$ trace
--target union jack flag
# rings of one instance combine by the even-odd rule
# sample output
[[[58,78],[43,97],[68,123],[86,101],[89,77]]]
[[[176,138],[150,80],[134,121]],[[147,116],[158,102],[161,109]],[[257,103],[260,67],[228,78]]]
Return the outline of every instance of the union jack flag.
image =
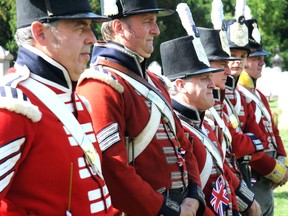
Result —
[[[182,147],[178,147],[177,158],[177,160],[180,170],[183,171],[183,165],[185,162],[184,157],[186,152]]]
[[[225,182],[222,175],[220,175],[217,179],[215,183],[213,184],[213,188],[211,196],[210,201],[211,206],[213,207],[218,216],[223,216],[228,208],[229,200],[227,191],[225,187]]]

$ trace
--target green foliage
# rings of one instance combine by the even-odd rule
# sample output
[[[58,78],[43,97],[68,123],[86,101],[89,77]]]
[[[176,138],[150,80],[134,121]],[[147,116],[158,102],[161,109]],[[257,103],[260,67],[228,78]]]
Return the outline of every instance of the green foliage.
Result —
[[[14,35],[16,31],[16,11],[15,0],[0,0],[0,33],[1,31],[0,38],[0,45],[11,52],[10,53],[14,56],[16,56],[18,47],[17,46],[14,40]]]
[[[286,52],[288,45],[288,22],[286,22],[288,15],[288,4],[287,0],[266,0],[265,2],[257,0],[249,0],[247,3],[251,10],[252,15],[257,18],[262,38],[264,49],[272,53],[273,54],[265,59],[268,66],[272,66],[272,59],[275,48],[278,45],[280,49],[280,54],[284,59],[284,63],[283,70],[288,70],[288,52]],[[0,0],[0,45],[11,52],[16,57],[17,47],[14,41],[13,36],[16,30],[16,15],[15,0]],[[212,0],[157,0],[158,6],[164,8],[176,9],[177,4],[181,2],[185,2],[190,6],[196,25],[204,27],[212,27],[210,17]],[[152,56],[149,60],[150,62],[155,60],[161,63],[159,48],[160,44],[165,41],[178,37],[187,35],[182,26],[177,13],[175,12],[172,16],[168,17],[159,18],[158,21],[161,32],[160,36],[155,39],[155,50]],[[224,7],[225,18],[228,19],[233,18],[235,14],[235,4],[236,0],[222,0]],[[99,14],[101,13],[100,4],[100,0],[90,0],[93,10],[93,11]],[[98,39],[101,39],[100,28],[100,24],[95,24],[94,29]]]
[[[286,51],[288,47],[288,24],[286,21],[288,17],[287,8],[288,10],[288,2],[285,0],[269,0],[265,2],[256,0],[249,0],[247,3],[251,10],[252,17],[256,17],[258,21],[264,49],[272,53],[272,55],[265,58],[265,60],[268,66],[272,66],[272,59],[274,55],[276,46],[279,46],[281,52],[280,53],[284,60],[283,70],[288,70],[288,54]],[[171,39],[177,37],[186,35],[186,32],[182,28],[177,12],[171,18],[167,17],[161,18],[160,25],[159,25],[162,32],[155,44],[155,51],[150,61],[156,60],[160,61],[160,56],[158,47],[160,43]],[[186,2],[190,7],[195,22],[197,26],[208,27],[213,28],[210,18],[211,12],[211,0],[186,0]],[[235,18],[235,6],[236,0],[222,0],[224,8],[225,19]],[[158,0],[158,4],[167,8],[175,9],[178,3],[184,1]]]
[[[178,15],[175,10],[175,13],[168,17],[158,18],[158,22],[161,33],[154,41],[155,46],[155,50],[148,62],[154,61],[161,62],[160,52],[159,49],[162,42],[173,39],[179,37],[187,35],[187,34],[182,25]],[[191,10],[195,23],[199,26],[207,27],[211,27],[210,12],[208,13],[205,11],[211,11],[211,5],[210,1],[196,0],[187,0],[187,4],[190,6]],[[158,0],[158,7],[163,8],[176,9],[177,5],[184,1],[178,0]]]
[[[101,10],[100,1],[98,0],[91,0],[90,2],[92,9],[93,12],[100,15],[101,14]],[[97,38],[98,39],[102,39],[101,32],[101,24],[97,23],[96,22],[93,26],[93,29]]]

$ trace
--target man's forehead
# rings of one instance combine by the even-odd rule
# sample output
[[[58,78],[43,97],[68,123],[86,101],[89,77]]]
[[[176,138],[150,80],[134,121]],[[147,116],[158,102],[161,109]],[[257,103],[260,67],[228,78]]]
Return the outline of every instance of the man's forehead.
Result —
[[[155,12],[150,12],[148,13],[142,13],[133,15],[130,17],[138,17],[142,19],[149,18],[153,18],[157,19],[157,13]]]
[[[214,60],[209,63],[220,64],[228,64],[229,61],[227,60]]]
[[[231,49],[231,54],[234,53],[232,54],[236,53],[247,54],[247,51],[242,49]]]
[[[249,57],[248,59],[254,61],[259,60],[263,60],[264,58],[264,56],[251,56],[253,57]]]
[[[85,26],[89,26],[91,25],[93,21],[90,19],[60,19],[62,20],[58,20],[65,24],[69,23],[76,26],[81,25]]]

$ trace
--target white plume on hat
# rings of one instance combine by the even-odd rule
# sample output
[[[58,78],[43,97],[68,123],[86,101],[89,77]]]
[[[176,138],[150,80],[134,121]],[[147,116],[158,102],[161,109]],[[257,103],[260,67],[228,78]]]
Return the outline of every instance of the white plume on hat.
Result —
[[[214,29],[222,29],[222,24],[224,19],[223,4],[221,0],[213,0],[212,3],[211,18],[212,24],[213,22]]]
[[[118,1],[116,0],[103,0],[103,5],[100,6],[103,8],[103,15],[108,16],[110,16],[117,15],[119,12],[116,2]]]
[[[236,22],[233,23],[230,27],[230,41],[239,46],[244,46],[248,44],[248,29],[244,23],[239,23],[239,17],[244,16],[246,7],[246,0],[236,0],[235,13]]]
[[[261,35],[256,22],[252,24],[253,28],[252,32],[252,36],[256,42],[260,44],[261,42]],[[246,5],[245,10],[245,18],[246,20],[251,19],[252,19],[252,16],[251,11],[248,5]]]
[[[177,6],[176,11],[178,12],[182,25],[186,31],[188,35],[193,35],[191,36],[195,37],[195,34],[192,27],[193,25],[194,27],[195,23],[193,19],[192,14],[190,10],[190,9],[186,3],[179,3]]]
[[[246,9],[245,11],[246,5],[246,0],[236,0],[235,11],[235,17],[237,20],[240,16],[244,16]]]
[[[177,6],[176,11],[177,11],[181,21],[182,25],[186,31],[188,35],[192,35],[194,38],[192,41],[193,44],[198,58],[199,60],[208,66],[210,66],[210,64],[208,58],[206,54],[203,46],[199,37],[199,33],[195,23],[193,19],[192,13],[190,9],[187,4],[188,3],[179,3]]]
[[[251,19],[252,19],[252,16],[251,11],[248,5],[245,5],[245,11],[244,15],[246,20]]]
[[[226,29],[223,29],[223,23],[224,17],[223,4],[221,0],[214,0],[212,1],[211,20],[213,24],[215,30],[220,30],[219,35],[220,33],[220,37],[222,48],[230,57],[231,55],[231,54],[227,37],[227,34]]]

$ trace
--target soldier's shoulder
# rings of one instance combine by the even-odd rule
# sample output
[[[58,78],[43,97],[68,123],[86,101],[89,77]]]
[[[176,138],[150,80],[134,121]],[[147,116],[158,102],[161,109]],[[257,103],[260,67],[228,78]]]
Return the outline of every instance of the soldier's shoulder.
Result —
[[[78,81],[78,85],[79,85],[86,79],[93,79],[101,81],[107,84],[120,93],[122,93],[124,92],[124,88],[119,81],[117,76],[114,76],[112,73],[100,66],[94,66],[90,68],[85,70],[81,75]]]
[[[25,116],[34,122],[37,122],[41,120],[42,114],[39,110],[38,106],[34,105],[29,99],[25,93],[19,88],[19,83],[28,78],[22,75],[24,74],[19,74],[16,72],[14,73],[8,74],[4,76],[1,80],[0,87],[0,108],[3,109],[20,114],[21,114]]]

